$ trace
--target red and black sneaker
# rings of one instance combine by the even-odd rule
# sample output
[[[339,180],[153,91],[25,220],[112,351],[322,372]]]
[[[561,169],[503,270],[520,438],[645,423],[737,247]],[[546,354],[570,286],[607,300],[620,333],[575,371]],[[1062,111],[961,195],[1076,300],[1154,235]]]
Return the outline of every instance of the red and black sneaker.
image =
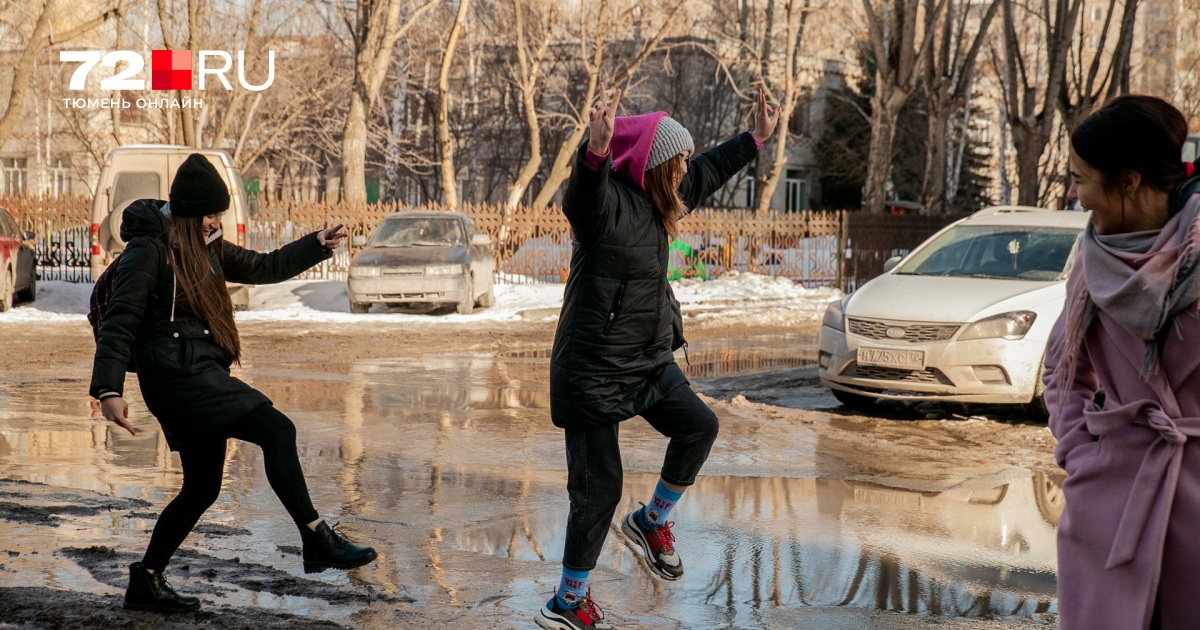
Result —
[[[603,621],[605,617],[603,610],[591,599],[589,587],[588,594],[578,600],[578,604],[575,608],[567,609],[559,607],[557,597],[552,597],[540,611],[535,618],[537,625],[546,630],[614,630],[613,626]]]
[[[666,580],[673,581],[680,579],[684,572],[682,561],[674,547],[675,538],[672,531],[674,522],[668,522],[656,529],[645,529],[638,524],[636,516],[640,510],[635,510],[627,515],[622,522],[622,532],[643,550],[647,564],[653,573]]]

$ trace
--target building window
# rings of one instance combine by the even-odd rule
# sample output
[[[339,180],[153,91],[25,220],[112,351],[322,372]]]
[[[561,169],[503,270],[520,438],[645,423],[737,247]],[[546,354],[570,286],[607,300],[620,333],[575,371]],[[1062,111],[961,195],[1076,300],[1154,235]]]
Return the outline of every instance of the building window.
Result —
[[[1102,7],[1093,7],[1091,11],[1091,21],[1098,22],[1102,20],[1104,16]]]
[[[58,159],[55,164],[48,169],[48,194],[53,195],[71,195],[72,183],[70,167],[64,164],[62,159]]]
[[[1091,35],[1088,40],[1088,46],[1090,50],[1097,50],[1099,47],[1100,37],[1097,35]]]
[[[789,121],[789,130],[792,135],[801,136],[806,136],[810,135],[810,118],[811,108],[809,100],[805,98],[798,103]]]
[[[785,210],[791,212],[808,209],[807,181],[808,177],[807,171],[803,171],[796,169],[788,169],[786,173],[785,184]]]
[[[0,159],[0,170],[3,175],[0,179],[0,191],[4,194],[17,194],[26,192],[28,176],[26,158],[5,157]]]
[[[744,206],[748,208],[755,208],[756,179],[753,175],[745,179],[746,184],[745,188],[746,192],[745,202]]]

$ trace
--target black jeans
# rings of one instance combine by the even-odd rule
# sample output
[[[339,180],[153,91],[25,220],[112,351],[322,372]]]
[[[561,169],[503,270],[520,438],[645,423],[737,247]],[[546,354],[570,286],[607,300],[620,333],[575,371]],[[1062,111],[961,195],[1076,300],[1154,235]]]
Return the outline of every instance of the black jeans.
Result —
[[[183,472],[183,484],[180,492],[162,512],[155,526],[143,560],[147,567],[156,571],[164,571],[170,559],[202,515],[217,499],[222,485],[227,441],[225,437],[214,436],[213,440],[190,445],[179,450]],[[302,527],[320,517],[311,502],[297,453],[295,426],[289,418],[268,403],[256,408],[234,425],[228,436],[258,445],[263,451],[266,475],[273,490],[298,526]]]
[[[620,503],[623,483],[622,464],[618,441],[618,423],[604,428],[565,431],[570,505],[563,562],[567,569],[589,571],[595,567],[615,512]],[[681,386],[643,413],[642,417],[657,430],[670,439],[661,473],[664,481],[679,486],[691,486],[709,454],[718,432],[718,419],[689,386]]]

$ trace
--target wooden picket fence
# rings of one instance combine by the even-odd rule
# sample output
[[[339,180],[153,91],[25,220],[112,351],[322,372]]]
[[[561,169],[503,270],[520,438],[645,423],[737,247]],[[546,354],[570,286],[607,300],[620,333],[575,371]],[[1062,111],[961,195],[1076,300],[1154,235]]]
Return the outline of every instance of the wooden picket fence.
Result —
[[[789,278],[809,286],[832,286],[852,290],[881,271],[883,261],[892,256],[905,253],[952,219],[943,217],[873,216],[847,211],[754,212],[747,209],[699,209],[680,221],[680,234],[671,246],[668,274],[671,278],[716,278],[732,270]],[[468,214],[479,231],[487,233],[493,242],[500,283],[564,283],[570,266],[571,229],[560,209],[520,207],[510,211],[498,205],[465,205],[459,210]],[[0,196],[0,207],[7,209],[23,228],[35,233],[40,279],[90,282],[90,255],[91,197]],[[388,215],[413,210],[445,211],[437,206],[412,207],[396,203],[358,204],[311,202],[280,202],[261,206],[247,225],[247,245],[254,250],[270,251],[312,231],[343,223],[350,235],[368,236]],[[359,248],[351,245],[301,277],[312,279],[345,279],[352,259]]]

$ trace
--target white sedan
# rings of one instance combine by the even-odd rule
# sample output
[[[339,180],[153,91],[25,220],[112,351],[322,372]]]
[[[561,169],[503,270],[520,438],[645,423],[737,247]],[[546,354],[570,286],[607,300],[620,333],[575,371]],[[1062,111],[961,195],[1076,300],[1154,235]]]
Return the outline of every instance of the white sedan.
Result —
[[[1065,281],[1090,213],[1005,206],[986,209],[946,227],[904,257],[887,261],[885,272],[827,309],[821,330],[818,356],[820,381],[846,406],[862,407],[882,399],[976,403],[1027,404],[1043,415],[1041,371],[1049,334],[1065,303]]]

